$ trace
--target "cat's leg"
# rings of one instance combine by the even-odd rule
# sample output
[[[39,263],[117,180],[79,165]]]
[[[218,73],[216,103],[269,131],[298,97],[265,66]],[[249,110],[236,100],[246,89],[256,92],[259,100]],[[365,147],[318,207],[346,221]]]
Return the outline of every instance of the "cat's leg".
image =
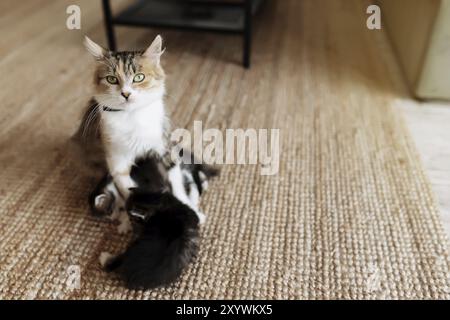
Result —
[[[130,194],[130,189],[136,187],[136,186],[130,175],[131,168],[134,160],[129,155],[119,153],[107,157],[107,161],[113,181],[118,193],[116,208],[116,210],[112,216],[120,222],[117,228],[119,234],[124,234],[129,232],[132,230],[132,226],[125,208],[125,204]]]
[[[115,205],[114,209],[111,215],[110,214],[110,219],[119,221],[119,223],[117,227],[117,230],[119,234],[125,234],[131,231],[132,229],[132,225],[127,212],[125,208],[125,201],[121,195],[116,188],[115,192],[117,193]],[[112,187],[115,188],[115,184],[112,184]]]
[[[195,183],[192,183],[190,187],[189,193],[189,197],[190,201],[193,205],[194,206],[198,208],[199,206],[200,198],[200,194]]]
[[[130,221],[129,217],[125,209],[125,202],[123,198],[117,189],[112,179],[103,189],[102,193],[97,195],[94,199],[94,206],[97,211],[102,210],[102,215],[108,215],[109,219],[119,221],[119,225],[117,226],[117,230],[119,234],[126,234],[132,230],[132,225]],[[107,205],[107,209],[103,208]]]
[[[119,154],[120,155],[109,156],[107,160],[108,166],[112,177],[120,194],[125,201],[128,197],[130,193],[130,189],[136,187],[136,186],[130,175],[131,170],[134,160],[128,156]]]
[[[209,186],[208,181],[209,180],[219,175],[220,171],[219,168],[217,168],[213,166],[205,164],[201,164],[201,166],[200,164],[197,171],[196,171],[198,175],[198,182],[200,183],[201,187],[201,191],[207,190]]]
[[[200,197],[200,191],[198,186],[194,180],[194,177],[193,177],[191,172],[187,170],[183,169],[182,168],[183,180],[183,184],[185,188],[185,190],[190,200],[191,204],[197,208],[199,207]]]
[[[121,210],[118,216],[119,226],[118,224],[117,230],[119,234],[125,234],[132,231],[132,225],[128,214],[126,210]]]
[[[200,196],[202,192],[208,189],[208,180],[214,177],[219,175],[220,170],[214,166],[203,163],[197,159],[191,151],[183,148],[179,149],[179,155],[181,163],[182,169],[191,172],[193,178],[197,186]]]
[[[101,252],[100,256],[99,257],[99,262],[102,268],[103,268],[108,272],[114,271],[117,268],[122,264],[123,259],[123,255],[114,255],[108,252]]]
[[[134,182],[130,176],[130,170],[127,170],[129,171],[113,174],[113,178],[122,197],[122,198],[126,199],[129,197],[130,193],[130,189],[136,187],[135,183]]]
[[[105,175],[94,190],[89,197],[89,203],[92,213],[97,216],[111,215],[114,210],[116,201],[118,194],[112,179],[110,175]]]
[[[117,189],[116,185],[110,176],[104,178],[94,192],[95,196],[92,196],[92,205],[94,213],[100,215],[108,215],[109,219],[114,220],[118,220],[119,224],[117,228],[119,234],[126,234],[132,230],[132,226],[129,218],[127,213],[125,209],[125,201],[122,196]]]
[[[114,208],[112,214],[110,215],[110,219],[114,221],[119,219],[120,216],[122,211],[124,211],[125,203],[125,201],[119,192],[115,184],[112,184],[111,188],[113,189],[114,187],[115,196],[116,194],[116,200]]]
[[[209,186],[208,181],[208,177],[201,171],[199,171],[199,177],[201,184],[203,192],[207,190]]]
[[[101,252],[100,257],[99,255],[99,259],[100,265],[104,268],[106,268],[115,257],[114,255],[108,252]]]
[[[115,182],[117,186],[120,191],[120,202],[117,206],[118,211],[117,216],[119,223],[117,230],[119,234],[125,234],[131,231],[132,227],[128,214],[125,209],[125,203],[129,196],[131,188],[135,187],[134,181],[133,181],[128,172],[128,175],[124,174],[113,176]]]
[[[196,204],[192,203],[189,197],[186,192],[183,181],[183,176],[180,165],[178,163],[168,170],[168,178],[172,187],[172,191],[173,195],[177,198],[183,203],[187,205],[195,211],[199,219],[199,223],[202,224],[206,221],[206,216],[201,212]]]

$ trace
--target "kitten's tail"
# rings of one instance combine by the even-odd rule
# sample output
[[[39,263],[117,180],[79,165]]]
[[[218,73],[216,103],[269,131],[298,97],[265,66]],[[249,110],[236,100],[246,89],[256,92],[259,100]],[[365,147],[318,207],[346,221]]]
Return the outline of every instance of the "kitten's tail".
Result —
[[[200,195],[206,190],[208,189],[208,184],[209,186],[208,180],[220,174],[220,170],[217,168],[209,165],[203,164],[198,164],[197,166],[196,164],[192,173],[193,178],[198,190]]]
[[[188,150],[184,149],[179,150],[179,155],[182,160],[182,166],[189,170],[197,172],[202,172],[207,179],[209,179],[219,175],[221,170],[217,167],[211,165],[205,164],[202,163],[196,160],[196,158],[193,153]],[[189,161],[189,163],[184,163],[184,160],[186,156]]]
[[[186,170],[190,172],[196,185],[200,195],[208,188],[208,180],[217,176],[220,174],[220,169],[217,167],[196,161],[196,158],[193,153],[188,150],[182,149],[178,152],[181,159],[182,159],[181,164],[182,169]],[[189,161],[184,161],[186,159]]]

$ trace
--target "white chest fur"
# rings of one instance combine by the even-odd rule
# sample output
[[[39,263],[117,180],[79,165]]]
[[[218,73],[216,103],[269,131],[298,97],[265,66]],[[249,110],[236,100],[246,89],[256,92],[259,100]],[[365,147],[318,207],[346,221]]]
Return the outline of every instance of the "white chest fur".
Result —
[[[128,173],[130,169],[137,157],[144,155],[148,151],[152,150],[162,154],[165,150],[163,135],[165,115],[164,108],[162,101],[158,101],[147,106],[143,106],[130,111],[106,112],[102,112],[101,124],[102,136],[104,143],[105,151],[110,172],[113,175]]]

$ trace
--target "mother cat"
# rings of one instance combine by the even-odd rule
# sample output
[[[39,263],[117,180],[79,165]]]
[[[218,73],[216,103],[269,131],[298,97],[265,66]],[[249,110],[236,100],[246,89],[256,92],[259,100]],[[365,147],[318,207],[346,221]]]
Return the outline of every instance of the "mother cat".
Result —
[[[198,208],[199,196],[209,177],[217,173],[216,169],[203,165],[184,165],[177,159],[173,159],[170,146],[169,136],[170,124],[165,112],[164,102],[165,88],[165,74],[160,63],[162,52],[162,38],[158,35],[145,51],[134,51],[112,52],[105,49],[86,37],[85,46],[98,63],[94,79],[96,91],[85,113],[81,124],[73,139],[81,150],[80,154],[87,160],[91,168],[107,174],[91,197],[90,202],[94,212],[109,213],[114,208],[120,208],[135,185],[130,176],[130,171],[136,159],[149,153],[156,154],[167,168],[172,193],[182,202],[190,206],[198,215],[201,223],[205,218]],[[118,232],[126,232],[129,228],[127,214],[119,214],[122,223]]]

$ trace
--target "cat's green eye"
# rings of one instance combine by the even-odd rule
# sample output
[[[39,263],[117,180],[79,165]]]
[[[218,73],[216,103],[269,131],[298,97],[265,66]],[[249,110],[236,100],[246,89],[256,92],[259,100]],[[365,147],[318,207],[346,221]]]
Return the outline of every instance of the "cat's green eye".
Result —
[[[107,76],[106,79],[108,83],[112,84],[116,84],[118,83],[118,79],[116,77],[112,76]]]
[[[145,77],[145,75],[141,73],[137,74],[136,74],[133,79],[133,82],[138,83],[143,81]]]

